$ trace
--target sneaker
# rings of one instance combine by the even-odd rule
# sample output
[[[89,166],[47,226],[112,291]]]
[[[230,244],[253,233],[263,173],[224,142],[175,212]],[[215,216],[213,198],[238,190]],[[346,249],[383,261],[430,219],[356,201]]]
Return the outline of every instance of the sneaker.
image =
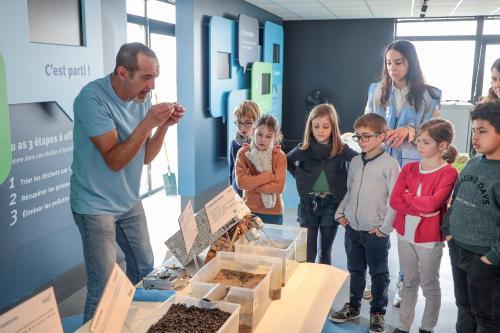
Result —
[[[360,317],[360,313],[359,309],[354,308],[351,304],[347,303],[343,306],[343,308],[336,312],[332,313],[329,317],[330,320],[337,323],[340,323],[355,319]]]
[[[396,291],[393,300],[393,306],[398,307],[400,306],[401,301],[402,297],[403,281],[398,281],[396,284]]]
[[[392,332],[395,333],[410,333],[408,331],[404,331],[397,328]]]
[[[367,274],[366,277],[366,283],[365,288],[363,294],[363,299],[369,300],[372,298],[371,285],[371,279],[369,274]]]
[[[385,331],[385,319],[383,314],[379,313],[374,313],[376,314],[370,314],[370,319],[369,332],[372,333],[384,333]]]

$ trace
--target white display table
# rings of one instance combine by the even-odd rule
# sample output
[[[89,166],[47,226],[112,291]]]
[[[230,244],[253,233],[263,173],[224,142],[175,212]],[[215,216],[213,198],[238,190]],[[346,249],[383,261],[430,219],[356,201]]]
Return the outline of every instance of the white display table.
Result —
[[[328,265],[300,263],[288,282],[282,289],[281,299],[273,301],[254,332],[258,333],[281,332],[303,332],[312,333],[321,331],[335,297],[346,281],[348,276],[347,272]],[[134,330],[159,303],[151,302],[133,302],[130,309],[124,326],[122,330],[123,333],[142,333]],[[89,333],[89,322],[79,329],[76,333]],[[179,293],[184,294],[189,292],[189,286]]]

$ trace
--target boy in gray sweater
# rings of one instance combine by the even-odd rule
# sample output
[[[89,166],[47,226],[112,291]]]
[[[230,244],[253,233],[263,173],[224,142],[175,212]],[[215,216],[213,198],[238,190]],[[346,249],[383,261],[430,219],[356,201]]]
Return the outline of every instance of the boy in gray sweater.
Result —
[[[475,332],[488,333],[499,332],[500,326],[500,101],[477,105],[471,114],[472,124],[472,143],[475,150],[482,155],[472,158],[461,172],[453,193],[452,204],[443,221],[441,229],[448,243],[453,275],[455,296],[458,309],[456,328],[458,333]]]
[[[388,259],[389,237],[395,215],[394,211],[388,204],[392,188],[398,177],[400,170],[398,162],[384,151],[382,147],[387,127],[385,119],[374,113],[369,113],[358,118],[353,125],[356,134],[352,138],[358,141],[363,153],[353,158],[349,166],[347,184],[347,192],[336,211],[335,218],[339,223],[345,227],[345,247],[347,255],[347,264],[350,275],[350,301],[344,305],[342,309],[332,314],[329,318],[335,322],[344,322],[359,317],[361,302],[366,281],[366,270],[368,266],[372,282],[371,292],[373,297],[370,303],[370,332],[385,332],[385,321],[384,317],[388,300],[387,292],[389,283]]]

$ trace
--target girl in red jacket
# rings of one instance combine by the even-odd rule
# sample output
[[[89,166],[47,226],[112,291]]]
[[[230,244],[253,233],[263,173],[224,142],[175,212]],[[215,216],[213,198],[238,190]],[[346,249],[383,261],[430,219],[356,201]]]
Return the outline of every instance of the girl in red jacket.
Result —
[[[398,329],[394,332],[409,332],[413,321],[418,294],[418,287],[421,285],[425,299],[425,307],[419,332],[432,332],[437,323],[441,302],[441,291],[439,281],[439,270],[444,244],[440,227],[447,208],[447,204],[458,175],[457,171],[451,166],[457,155],[457,151],[451,143],[453,138],[453,128],[450,122],[443,119],[432,119],[422,124],[417,131],[416,146],[422,158],[420,162],[409,163],[403,167],[391,195],[390,204],[397,212],[393,225],[398,235],[398,249],[401,263],[404,273],[404,285],[400,310],[400,318]]]

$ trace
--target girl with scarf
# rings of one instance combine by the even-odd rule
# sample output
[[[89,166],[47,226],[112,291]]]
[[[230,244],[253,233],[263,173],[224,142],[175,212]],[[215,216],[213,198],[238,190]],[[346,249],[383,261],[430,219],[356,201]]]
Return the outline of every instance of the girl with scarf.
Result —
[[[264,115],[254,123],[252,140],[250,145],[246,144],[238,151],[236,162],[236,183],[238,187],[243,190],[243,200],[253,214],[259,216],[264,223],[277,224],[283,224],[283,204],[281,196],[285,188],[287,161],[286,157],[279,144],[281,141],[281,133],[277,119],[270,115]]]

